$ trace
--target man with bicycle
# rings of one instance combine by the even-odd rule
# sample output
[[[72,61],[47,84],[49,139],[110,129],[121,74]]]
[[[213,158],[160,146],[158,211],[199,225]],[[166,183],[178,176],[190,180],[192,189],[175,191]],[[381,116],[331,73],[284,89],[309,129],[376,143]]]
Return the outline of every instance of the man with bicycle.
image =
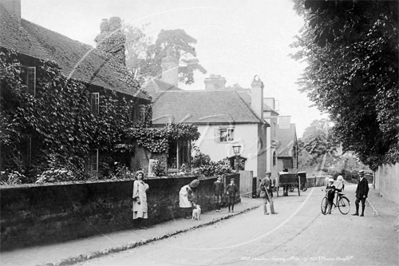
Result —
[[[365,204],[366,199],[368,195],[369,189],[368,182],[366,178],[364,176],[364,171],[360,169],[359,174],[360,178],[357,186],[355,194],[356,194],[356,199],[355,203],[356,207],[356,212],[353,214],[351,215],[355,216],[359,216],[359,202],[363,203],[362,204],[362,212],[360,216],[361,217],[363,217],[364,216]]]

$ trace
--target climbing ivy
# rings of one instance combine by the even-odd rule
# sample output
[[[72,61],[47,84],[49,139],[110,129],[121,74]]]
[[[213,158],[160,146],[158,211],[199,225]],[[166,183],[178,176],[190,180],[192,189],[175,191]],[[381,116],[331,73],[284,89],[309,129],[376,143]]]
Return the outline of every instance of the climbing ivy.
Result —
[[[60,168],[69,165],[81,170],[85,167],[85,161],[89,154],[90,149],[97,148],[107,154],[108,162],[101,162],[107,164],[113,164],[115,155],[121,151],[115,147],[126,140],[125,129],[134,126],[134,122],[129,117],[136,103],[132,100],[123,97],[110,90],[100,90],[100,110],[98,115],[93,114],[90,109],[89,97],[91,93],[85,83],[67,78],[61,74],[60,69],[57,64],[51,61],[38,61],[36,65],[37,69],[37,93],[35,97],[26,92],[26,87],[20,78],[21,66],[16,53],[11,51],[0,51],[1,104],[1,124],[0,129],[2,156],[1,169],[16,170],[27,175],[34,176],[48,169],[50,156],[55,157]],[[25,143],[27,138],[31,138],[32,163],[29,168],[24,162],[23,149],[21,152],[21,143]],[[150,124],[147,114],[146,119],[140,126],[144,127]],[[147,107],[147,111],[151,113],[151,108]],[[35,180],[24,180],[28,183]]]
[[[127,129],[126,132],[127,136],[137,141],[137,144],[145,148],[154,153],[164,153],[168,152],[170,142],[178,140],[191,140],[193,141],[198,139],[200,135],[197,126],[189,124],[168,124],[162,128],[146,128],[139,126],[132,127]]]

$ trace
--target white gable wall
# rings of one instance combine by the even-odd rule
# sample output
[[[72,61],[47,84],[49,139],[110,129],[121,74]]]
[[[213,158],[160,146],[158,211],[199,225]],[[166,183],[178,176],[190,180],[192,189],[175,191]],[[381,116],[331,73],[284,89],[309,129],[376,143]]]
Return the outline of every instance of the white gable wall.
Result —
[[[259,141],[258,137],[260,124],[245,124],[243,125],[236,125],[232,126],[226,125],[221,126],[217,125],[205,126],[198,126],[198,130],[201,134],[200,139],[196,141],[195,145],[199,147],[200,151],[205,154],[209,155],[212,161],[218,161],[234,155],[232,146],[236,144],[241,145],[241,156],[247,158],[245,165],[245,170],[253,171],[253,177],[264,177],[264,171],[261,169],[266,169],[266,159],[259,160],[259,156],[265,157],[267,154],[258,151]],[[215,141],[215,130],[217,130],[221,127],[234,128],[234,141],[226,142],[221,142]],[[263,141],[262,146],[264,147],[266,143],[265,137],[262,137]],[[264,163],[260,163],[261,160]]]

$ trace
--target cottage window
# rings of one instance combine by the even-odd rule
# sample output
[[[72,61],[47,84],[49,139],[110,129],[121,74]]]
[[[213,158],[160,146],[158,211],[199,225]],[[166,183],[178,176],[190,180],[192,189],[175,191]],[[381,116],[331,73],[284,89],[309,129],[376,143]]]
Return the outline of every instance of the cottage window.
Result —
[[[22,83],[26,85],[26,92],[30,94],[34,97],[36,96],[36,67],[21,66],[21,71],[20,75],[22,80]]]
[[[146,112],[146,106],[144,104],[140,104],[135,106],[134,106],[132,111],[131,118],[134,122],[145,122]]]
[[[100,101],[99,93],[97,92],[93,93],[91,93],[90,96],[90,100],[91,112],[96,115],[100,114],[99,113],[99,99]]]
[[[143,104],[142,104],[138,106],[139,111],[139,115],[138,120],[141,122],[145,122],[146,112],[146,106]]]
[[[234,141],[234,129],[232,128],[220,128],[216,130],[215,135],[215,141],[218,142],[227,142]]]
[[[99,158],[99,150],[97,149],[93,149],[95,150],[91,150],[90,153],[88,165],[88,170],[91,172],[97,173],[98,172]]]
[[[191,160],[191,145],[190,141],[186,140],[177,140],[179,141],[174,141],[170,143],[168,155],[168,161],[167,163],[169,172],[174,172],[181,168],[183,164],[187,167],[190,168]]]

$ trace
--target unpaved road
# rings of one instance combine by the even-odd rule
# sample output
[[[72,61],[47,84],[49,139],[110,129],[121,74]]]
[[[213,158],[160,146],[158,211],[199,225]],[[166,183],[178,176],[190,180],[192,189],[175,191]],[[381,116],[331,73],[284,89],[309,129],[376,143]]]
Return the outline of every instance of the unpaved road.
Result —
[[[79,265],[176,265],[271,265],[275,264],[290,265],[399,265],[397,214],[390,209],[384,209],[384,205],[377,203],[366,207],[366,216],[362,218],[349,215],[341,215],[337,209],[330,215],[321,215],[320,210],[320,203],[324,194],[320,188],[313,188],[298,196],[294,192],[288,197],[279,197],[276,201],[276,206],[277,215],[263,215],[263,210],[260,208],[221,222],[130,250],[87,261]],[[351,201],[351,213],[354,213],[354,185],[348,185],[345,192]],[[377,209],[378,215],[373,216],[373,208]]]

